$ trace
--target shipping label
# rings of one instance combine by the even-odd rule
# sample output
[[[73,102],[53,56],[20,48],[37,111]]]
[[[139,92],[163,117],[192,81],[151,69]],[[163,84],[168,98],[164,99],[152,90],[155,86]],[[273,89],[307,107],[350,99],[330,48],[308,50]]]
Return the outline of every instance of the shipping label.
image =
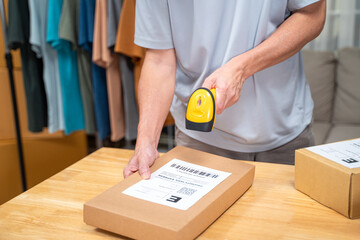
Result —
[[[333,143],[317,146],[306,148],[309,150],[330,160],[340,164],[346,167],[351,169],[360,167],[360,139],[351,140],[347,141]]]
[[[190,163],[177,159],[173,159],[152,174],[150,180],[142,180],[123,191],[123,193],[130,196],[148,201],[183,210],[187,210],[220,183],[232,174],[230,173],[213,169]]]

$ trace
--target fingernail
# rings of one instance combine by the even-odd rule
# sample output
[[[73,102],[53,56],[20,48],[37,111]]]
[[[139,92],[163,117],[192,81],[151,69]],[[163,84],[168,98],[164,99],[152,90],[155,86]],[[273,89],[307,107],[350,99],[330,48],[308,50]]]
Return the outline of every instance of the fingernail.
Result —
[[[150,178],[150,174],[147,172],[143,172],[145,173],[141,173],[143,174],[141,175],[143,179],[149,179]]]

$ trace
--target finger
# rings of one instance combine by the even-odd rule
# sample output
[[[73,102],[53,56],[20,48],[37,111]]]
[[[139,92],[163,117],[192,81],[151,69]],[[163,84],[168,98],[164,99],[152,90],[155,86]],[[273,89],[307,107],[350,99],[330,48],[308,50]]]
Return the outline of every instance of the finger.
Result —
[[[207,78],[206,78],[202,86],[204,88],[211,89],[215,87],[214,81],[213,78],[209,77]]]
[[[123,175],[125,179],[126,178],[133,174],[135,171],[131,171],[127,166],[123,171]]]
[[[141,162],[139,168],[139,173],[143,179],[148,179],[150,178],[151,174],[148,164],[147,164],[143,162]]]
[[[125,167],[123,171],[123,175],[125,179],[126,178],[130,176],[130,175],[134,173],[127,167]]]
[[[138,167],[137,166],[132,164],[128,164],[125,168],[123,172],[124,178],[127,178],[128,177],[134,173],[138,171]]]

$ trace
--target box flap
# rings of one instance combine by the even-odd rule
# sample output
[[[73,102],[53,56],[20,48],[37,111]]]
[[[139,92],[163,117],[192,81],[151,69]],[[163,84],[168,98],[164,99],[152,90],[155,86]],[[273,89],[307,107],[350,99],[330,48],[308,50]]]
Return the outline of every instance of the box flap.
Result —
[[[360,174],[358,171],[357,173],[353,173],[351,179],[351,183],[350,202],[350,218],[360,218]]]
[[[360,168],[356,168],[354,169],[348,168],[342,165],[328,159],[327,158],[317,154],[305,148],[303,149],[295,150],[298,151],[302,151],[306,153],[307,155],[317,159],[317,161],[319,161],[328,166],[330,166],[333,168],[335,168],[340,171],[345,173],[350,174],[355,171],[360,170]]]
[[[84,221],[91,225],[126,236],[138,239],[154,239],[158,238],[189,239],[194,238],[204,230],[250,187],[253,181],[255,166],[237,160],[233,160],[184,147],[178,146],[155,161],[154,165],[150,168],[152,173],[174,158],[211,168],[232,173],[232,174],[186,211],[173,208],[128,196],[121,192],[141,180],[140,174],[134,174],[98,196],[85,203],[84,208]]]

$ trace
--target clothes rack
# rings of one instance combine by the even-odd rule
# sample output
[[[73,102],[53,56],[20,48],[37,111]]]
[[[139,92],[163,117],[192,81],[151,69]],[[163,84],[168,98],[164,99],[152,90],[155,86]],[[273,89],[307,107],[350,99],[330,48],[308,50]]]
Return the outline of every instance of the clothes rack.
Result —
[[[27,190],[27,185],[25,171],[24,157],[23,153],[21,133],[20,128],[17,103],[16,97],[15,84],[13,73],[13,71],[12,56],[7,43],[7,28],[4,8],[4,4],[3,0],[1,0],[0,3],[0,10],[2,26],[3,35],[5,48],[5,55],[6,63],[8,70],[10,84],[12,100],[13,110],[15,123],[16,133],[17,146],[18,152],[19,162],[21,177],[22,186],[22,190],[25,191]]]

